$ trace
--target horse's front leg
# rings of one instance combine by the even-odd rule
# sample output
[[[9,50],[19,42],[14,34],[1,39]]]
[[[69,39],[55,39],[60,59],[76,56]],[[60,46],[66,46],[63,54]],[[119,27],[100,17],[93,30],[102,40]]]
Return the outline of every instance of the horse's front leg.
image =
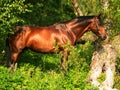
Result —
[[[68,59],[69,51],[65,49],[65,50],[62,51],[61,64],[61,69],[65,71],[67,71],[67,63]]]

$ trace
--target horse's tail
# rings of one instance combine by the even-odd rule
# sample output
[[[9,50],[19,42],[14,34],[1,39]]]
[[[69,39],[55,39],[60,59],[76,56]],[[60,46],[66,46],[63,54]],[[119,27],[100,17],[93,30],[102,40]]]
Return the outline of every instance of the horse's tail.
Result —
[[[11,54],[9,44],[9,35],[6,40],[5,55],[4,56],[6,66],[9,67],[10,67],[11,63]]]
[[[29,30],[29,26],[25,25],[26,26],[16,26],[13,30],[13,32],[17,32],[18,33],[23,32],[27,30]]]
[[[17,26],[15,27],[11,30],[15,33],[21,30],[22,30],[22,26]]]

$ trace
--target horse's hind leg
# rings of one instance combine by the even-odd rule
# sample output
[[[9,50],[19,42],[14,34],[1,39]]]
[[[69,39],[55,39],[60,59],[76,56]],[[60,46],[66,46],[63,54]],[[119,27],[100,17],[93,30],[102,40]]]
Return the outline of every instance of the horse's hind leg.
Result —
[[[10,70],[14,71],[15,69],[16,71],[17,66],[17,62],[16,64],[19,54],[19,52],[17,53],[12,53],[11,56],[11,61]]]

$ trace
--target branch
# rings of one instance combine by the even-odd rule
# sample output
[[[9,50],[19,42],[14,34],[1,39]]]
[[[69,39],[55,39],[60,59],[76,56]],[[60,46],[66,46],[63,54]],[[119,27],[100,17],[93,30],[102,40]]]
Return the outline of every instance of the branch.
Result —
[[[83,14],[78,5],[78,4],[77,0],[70,0],[71,4],[72,4],[77,15],[78,16],[83,16]]]

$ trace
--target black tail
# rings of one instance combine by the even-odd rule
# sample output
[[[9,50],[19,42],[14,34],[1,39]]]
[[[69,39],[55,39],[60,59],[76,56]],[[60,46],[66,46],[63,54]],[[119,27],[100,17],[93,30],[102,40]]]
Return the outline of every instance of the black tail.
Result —
[[[7,36],[6,42],[5,55],[4,57],[6,66],[9,67],[10,67],[11,63],[11,54],[9,46],[9,38]]]

